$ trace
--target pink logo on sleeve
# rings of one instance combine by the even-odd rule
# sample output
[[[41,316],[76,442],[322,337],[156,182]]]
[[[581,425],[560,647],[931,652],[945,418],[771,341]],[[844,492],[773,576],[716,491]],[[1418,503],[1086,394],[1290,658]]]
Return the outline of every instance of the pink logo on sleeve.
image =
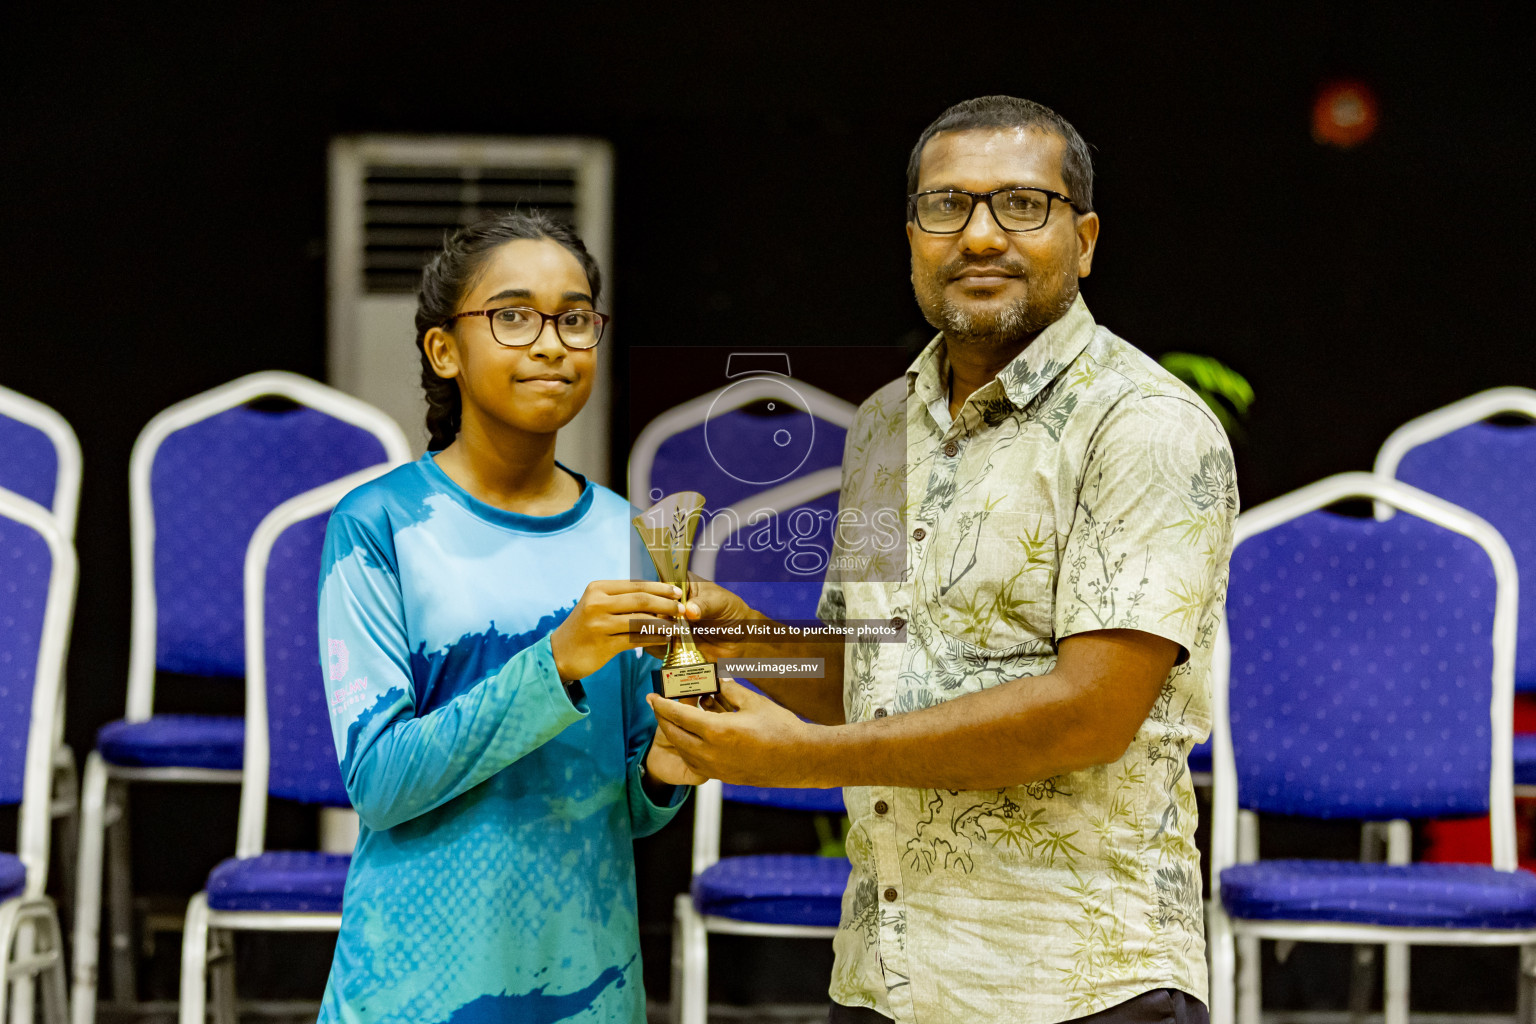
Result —
[[[329,680],[334,681],[342,680],[346,675],[349,663],[349,655],[347,647],[343,640],[332,638],[328,640],[329,662]]]

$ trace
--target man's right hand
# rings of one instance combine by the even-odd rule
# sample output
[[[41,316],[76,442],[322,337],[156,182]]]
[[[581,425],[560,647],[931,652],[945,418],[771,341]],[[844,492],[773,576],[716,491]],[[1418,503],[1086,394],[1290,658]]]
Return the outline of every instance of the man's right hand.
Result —
[[[670,627],[680,612],[682,592],[670,584],[646,581],[613,580],[594,582],[588,585],[576,607],[551,635],[551,646],[556,666],[563,680],[584,678],[600,669],[615,655],[645,643],[632,629],[646,623]]]
[[[772,699],[797,714],[823,724],[837,724],[843,721],[842,685],[844,646],[841,640],[811,644],[802,641],[770,640],[761,635],[749,637],[743,628],[737,635],[728,637],[732,630],[700,632],[693,635],[697,645],[710,661],[782,657],[803,657],[824,658],[825,671],[820,679],[783,679],[776,677],[753,677],[751,681]],[[690,574],[690,592],[685,614],[689,621],[705,620],[712,626],[729,625],[768,624],[772,620],[749,606],[736,594],[714,583]]]
[[[715,626],[727,626],[764,621],[764,617],[749,607],[739,596],[717,584],[690,573],[689,596],[686,606],[686,618],[690,621],[704,620]],[[711,632],[708,636],[695,634],[695,642],[703,654],[712,661],[745,657],[747,641],[744,635],[730,639],[728,632]]]

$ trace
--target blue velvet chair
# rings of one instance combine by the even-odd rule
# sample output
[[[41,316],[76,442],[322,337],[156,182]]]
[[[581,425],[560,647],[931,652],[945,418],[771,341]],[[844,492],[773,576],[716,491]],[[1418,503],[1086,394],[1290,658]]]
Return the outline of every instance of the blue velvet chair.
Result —
[[[295,373],[268,372],[246,376],[173,406],[153,418],[136,440],[129,466],[133,573],[133,611],[126,716],[102,728],[84,771],[74,954],[73,1014],[77,1024],[94,1021],[104,852],[107,860],[114,998],[123,1002],[135,1000],[135,961],[127,851],[127,787],[133,783],[240,783],[245,738],[241,717],[155,713],[156,671],[207,678],[211,685],[227,685],[246,674],[241,571],[249,541],[260,520],[285,499],[374,464],[405,461],[411,456],[401,429],[380,410]]]
[[[1386,1024],[1406,1024],[1408,989],[1406,944],[1521,946],[1536,944],[1536,877],[1516,870],[1510,752],[1517,602],[1516,561],[1498,532],[1469,512],[1399,482],[1357,473],[1335,476],[1243,513],[1238,522],[1226,621],[1218,638],[1213,706],[1215,796],[1212,837],[1212,1020],[1258,1024],[1258,990],[1237,980],[1234,944],[1262,939],[1387,944]],[[1387,823],[1388,863],[1257,859],[1239,864],[1238,809],[1249,812]],[[1490,814],[1494,865],[1410,864],[1409,818]],[[1363,497],[1405,512],[1384,523],[1321,511],[1339,500]]]
[[[235,856],[215,866],[204,889],[189,901],[183,938],[180,1020],[203,1024],[210,979],[216,1019],[224,1024],[236,1022],[233,944],[236,931],[333,932],[339,928],[342,894],[357,826],[337,763],[326,696],[330,689],[320,665],[317,634],[319,574],[326,524],[332,507],[345,494],[388,469],[385,464],[355,473],[286,501],[266,517],[254,532],[245,563],[246,703],[241,804]],[[270,796],[320,807],[323,850],[266,850],[266,815]],[[348,824],[339,829],[325,827],[339,818]],[[340,831],[343,842],[325,840]]]
[[[1536,389],[1505,387],[1482,392],[1410,421],[1391,434],[1378,453],[1375,472],[1380,476],[1398,479],[1468,509],[1498,529],[1511,548],[1530,599],[1521,603],[1514,684],[1517,692],[1536,692],[1536,422]],[[1517,795],[1536,795],[1536,733],[1515,736],[1513,758]],[[1523,425],[1497,425],[1486,420],[1500,414],[1513,414],[1528,420]]]
[[[706,1024],[709,963],[708,938],[710,933],[828,940],[835,934],[850,868],[847,858],[806,854],[754,854],[721,858],[720,853],[722,806],[724,800],[841,816],[844,811],[841,790],[797,790],[726,786],[713,780],[697,787],[694,804],[694,828],[690,892],[676,896],[672,960],[672,1020],[687,1024]]]
[[[66,420],[51,407],[0,386],[0,478],[0,487],[38,505],[52,514],[66,540],[73,543],[80,497],[82,462],[79,441]],[[54,777],[50,813],[57,826],[62,908],[67,914],[73,907],[72,891],[75,879],[75,846],[78,833],[78,775],[73,751],[63,742],[64,710],[62,702],[57,710]]]
[[[57,520],[41,505],[0,489],[0,804],[19,807],[16,853],[0,853],[0,1020],[31,1021],[36,982],[42,981],[44,1017],[51,1024],[63,1024],[67,1015],[63,944],[54,904],[45,894],[49,864],[51,790],[58,739],[56,726],[77,577],[74,549]]]

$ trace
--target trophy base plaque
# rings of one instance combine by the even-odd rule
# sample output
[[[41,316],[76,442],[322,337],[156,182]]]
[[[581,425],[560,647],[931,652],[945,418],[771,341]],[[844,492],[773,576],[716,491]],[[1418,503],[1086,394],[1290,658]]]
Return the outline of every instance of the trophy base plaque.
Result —
[[[706,663],[655,669],[652,673],[654,691],[664,698],[674,699],[719,694],[720,688],[717,665]]]

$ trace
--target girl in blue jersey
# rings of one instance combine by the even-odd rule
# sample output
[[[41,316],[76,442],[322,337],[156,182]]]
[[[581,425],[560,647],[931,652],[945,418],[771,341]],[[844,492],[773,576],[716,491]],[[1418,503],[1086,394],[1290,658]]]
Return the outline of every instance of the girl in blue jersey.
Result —
[[[319,1020],[339,1022],[644,1021],[632,841],[670,820],[695,777],[660,736],[645,698],[654,659],[637,654],[631,625],[678,615],[680,591],[656,582],[631,582],[631,509],[624,499],[554,461],[556,432],[576,416],[590,396],[605,318],[595,310],[601,282],[595,262],[572,230],[537,212],[504,215],[459,231],[424,270],[416,321],[433,450],[345,497],[329,521],[321,580],[320,633],[341,772],[362,824],[343,899],[342,925]]]

